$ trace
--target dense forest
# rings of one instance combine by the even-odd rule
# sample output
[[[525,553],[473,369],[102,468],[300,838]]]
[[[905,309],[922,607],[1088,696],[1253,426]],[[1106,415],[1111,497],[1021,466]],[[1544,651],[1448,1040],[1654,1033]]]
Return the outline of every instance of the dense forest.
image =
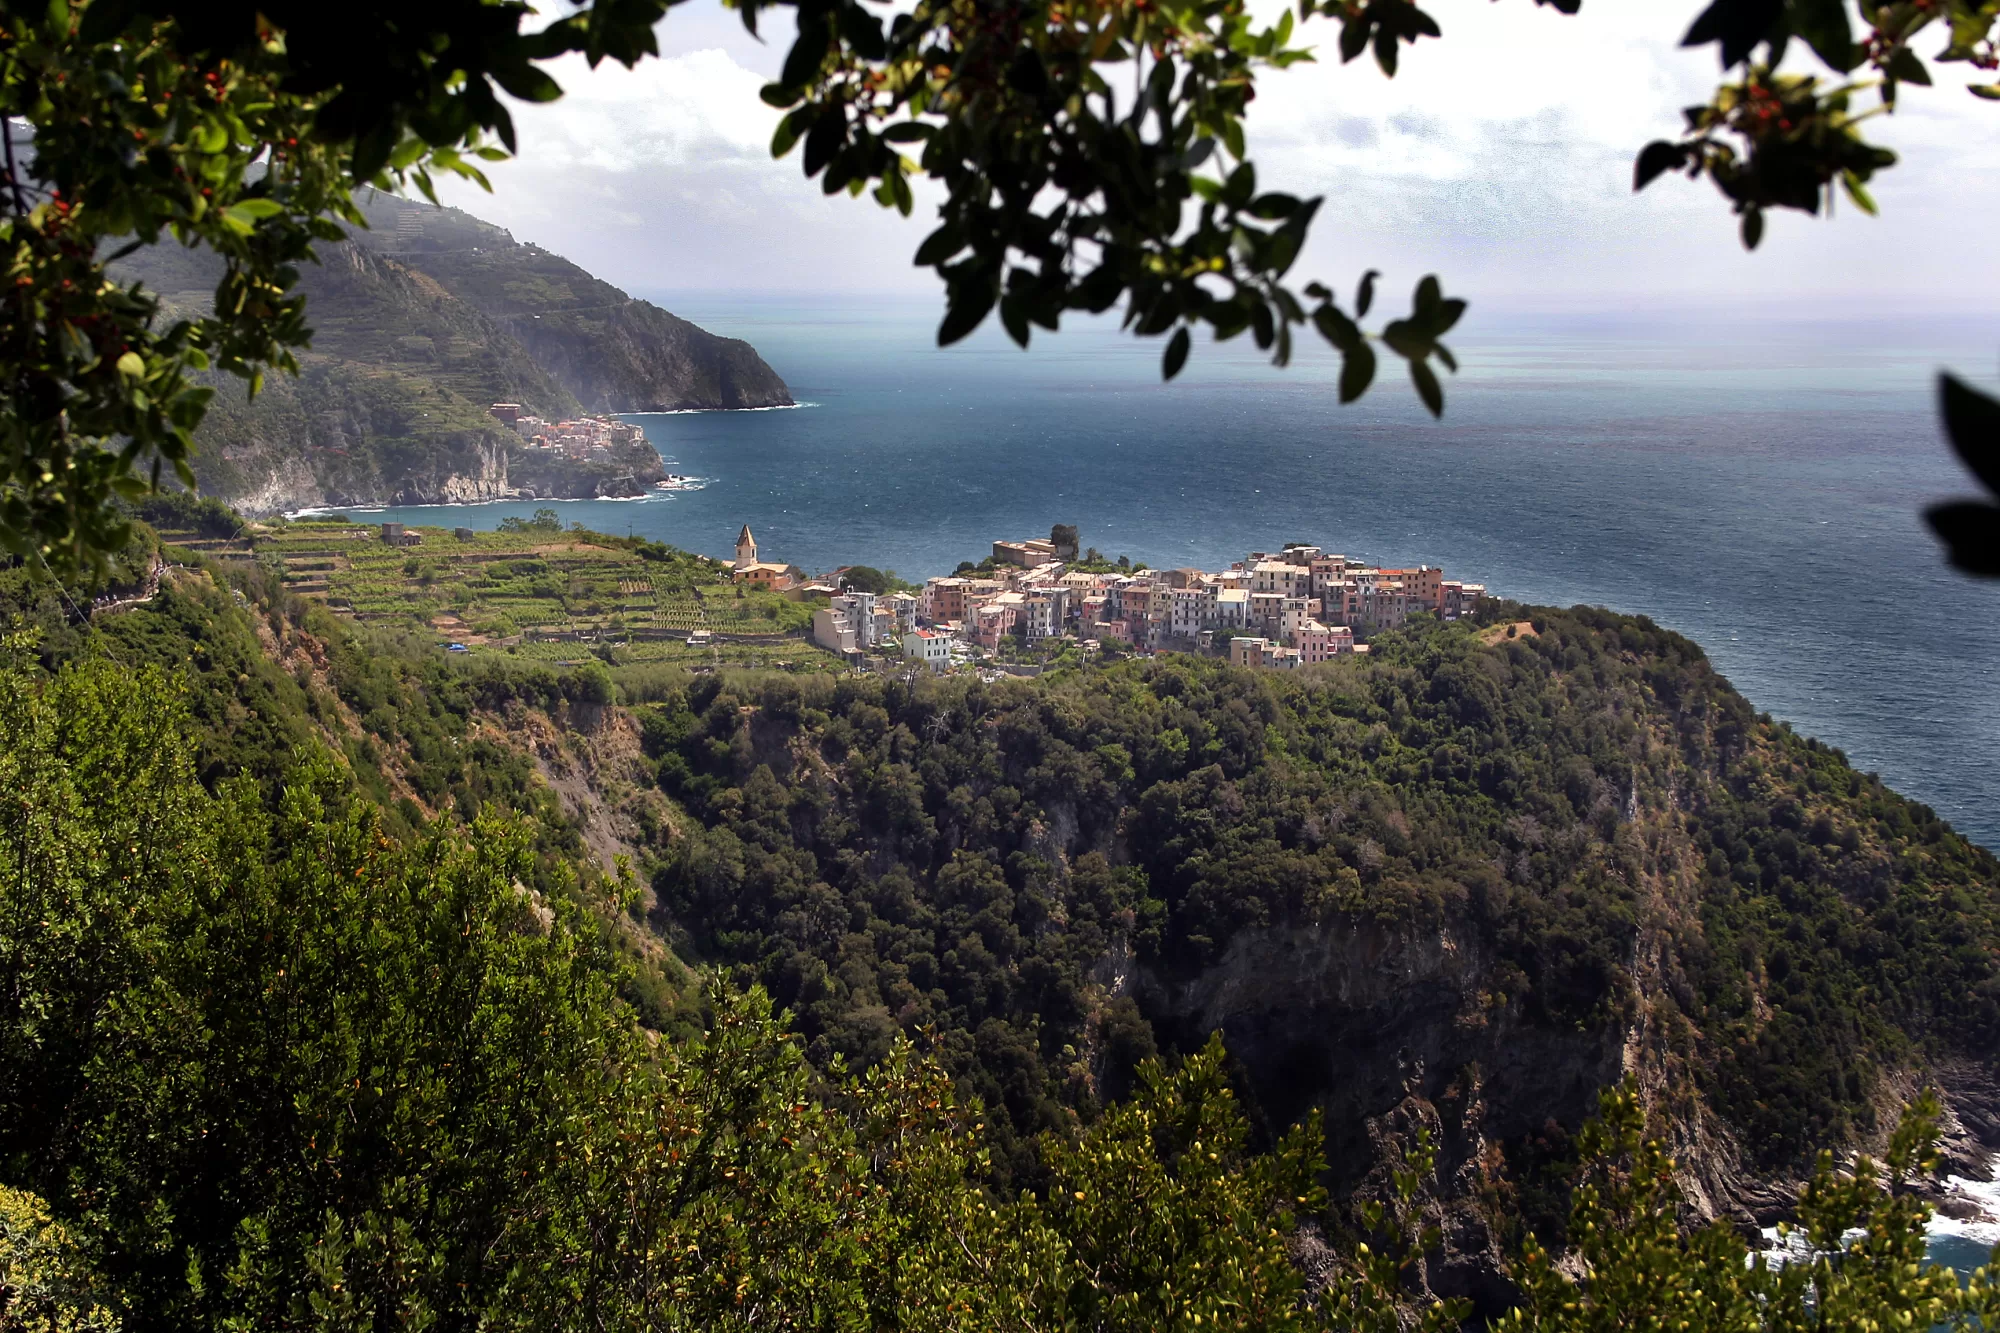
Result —
[[[1517,1216],[1484,1308],[1551,1331],[1604,1327],[1675,1274],[1669,1323],[1719,1302],[1786,1329],[1835,1306],[1940,1321],[1985,1309],[1994,1294],[1917,1271],[1925,1207],[1812,1163],[1814,1148],[1880,1139],[1881,1081],[1991,1046],[1993,861],[1835,755],[1755,716],[1685,639],[1600,611],[1534,612],[1534,633],[1431,624],[1380,639],[1372,658],[1284,676],[1175,656],[998,684],[463,661],[412,635],[344,623],[263,568],[169,551],[179,565],[145,604],[95,619],[30,568],[1,569],[0,768],[0,1315],[29,1327],[1450,1328],[1469,1308],[1436,1298],[1439,1206],[1461,1190],[1456,1123],[1390,1114],[1367,1077],[1275,1076],[1270,1016],[1187,1002],[1213,982],[1265,969],[1288,1022],[1327,1043],[1391,1010],[1290,1003],[1311,979],[1266,966],[1276,939],[1451,941],[1464,966],[1417,976],[1444,1004],[1399,1011],[1449,1056],[1407,1090],[1443,1108],[1469,1075],[1465,1052],[1661,1033],[1634,1073],[1590,1065],[1576,1106],[1547,1107],[1489,1066],[1485,1208]],[[1795,1213],[1830,1241],[1864,1223],[1866,1252],[1780,1268],[1751,1263],[1727,1226],[1685,1231],[1680,1169],[1660,1149],[1683,1095],[1711,1103],[1758,1166],[1807,1178]],[[1888,1153],[1898,1180],[1934,1165],[1941,1110],[1921,1102]],[[157,540],[142,524],[101,590],[141,585]],[[1581,1285],[1531,1237],[1577,1246],[1594,1267]],[[1330,1054],[1368,1066],[1362,1040]]]
[[[817,1056],[876,1060],[896,1033],[936,1025],[963,1083],[1025,1134],[1059,1125],[1124,1087],[1138,1058],[1200,1040],[1161,997],[1231,960],[1235,942],[1308,927],[1451,935],[1485,956],[1452,1020],[1513,1018],[1510,1031],[1624,1030],[1642,1010],[1762,1169],[1798,1168],[1820,1147],[1870,1129],[1882,1071],[1952,1053],[1990,1054],[1997,1034],[1995,860],[1831,751],[1757,715],[1688,641],[1642,620],[1582,610],[1537,611],[1529,635],[1432,624],[1378,639],[1373,655],[1295,674],[1253,673],[1194,658],[1166,657],[1038,682],[703,679],[643,714],[660,781],[704,826],[679,843],[654,880],[662,910],[696,956],[729,964],[795,1013]],[[1287,1092],[1285,1120],[1330,1089],[1331,1078]],[[1107,984],[1104,962],[1130,950],[1128,984]]]

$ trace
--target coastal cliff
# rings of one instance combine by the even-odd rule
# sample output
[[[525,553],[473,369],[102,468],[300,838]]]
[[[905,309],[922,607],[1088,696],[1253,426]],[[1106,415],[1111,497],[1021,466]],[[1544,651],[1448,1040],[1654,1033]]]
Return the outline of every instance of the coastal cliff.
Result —
[[[314,337],[298,377],[270,376],[254,400],[239,381],[218,376],[210,413],[196,434],[195,472],[201,489],[254,516],[307,507],[638,495],[666,476],[658,451],[642,442],[582,460],[528,447],[487,411],[494,401],[516,402],[544,419],[670,408],[738,408],[788,404],[789,391],[747,343],[715,337],[456,210],[439,210],[381,196],[368,206],[377,230],[320,247],[320,265],[306,267],[301,280]],[[212,254],[153,246],[120,262],[119,272],[162,292],[171,311],[203,309],[217,277]]]
[[[663,786],[700,820],[655,883],[661,924],[700,956],[747,970],[795,1012],[816,1055],[866,1059],[896,1031],[938,1025],[966,1087],[1022,1134],[1123,1095],[1139,1058],[1192,1050],[1220,1032],[1265,1130],[1322,1116],[1336,1185],[1365,1191],[1418,1127],[1432,1131],[1450,1253],[1432,1285],[1491,1298],[1498,1213],[1560,1239],[1574,1134],[1606,1086],[1634,1079],[1673,1147],[1695,1210],[1747,1225],[1776,1215],[1820,1149],[1880,1148],[1902,1103],[1928,1082],[1945,1091],[1956,1163],[1974,1167],[2000,1143],[1990,1072],[2000,1051],[2000,863],[1833,751],[1756,714],[1691,644],[1646,622],[1596,611],[1495,607],[1490,614],[1536,630],[1509,640],[1457,623],[1381,634],[1370,657],[1280,674],[1171,657],[1038,682],[697,683],[649,720]],[[1002,1137],[998,1170],[1034,1178]]]
[[[458,210],[378,196],[367,203],[369,230],[355,233],[357,243],[431,279],[518,341],[530,359],[590,413],[697,409],[738,409],[793,405],[787,386],[747,342],[715,336],[590,274],[577,265]]]

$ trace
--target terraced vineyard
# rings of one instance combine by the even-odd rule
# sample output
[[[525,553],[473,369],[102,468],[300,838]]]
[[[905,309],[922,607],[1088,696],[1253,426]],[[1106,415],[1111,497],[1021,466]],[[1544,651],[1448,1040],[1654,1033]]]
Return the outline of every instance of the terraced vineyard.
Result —
[[[381,527],[336,518],[258,525],[249,530],[241,554],[281,570],[287,586],[361,622],[425,627],[445,642],[553,661],[581,660],[608,650],[619,661],[798,665],[833,660],[803,637],[810,627],[811,607],[778,594],[733,587],[726,564],[654,543],[544,525],[490,532],[428,527],[406,529],[402,544],[392,544]],[[699,628],[727,638],[711,646],[689,648],[685,638]]]

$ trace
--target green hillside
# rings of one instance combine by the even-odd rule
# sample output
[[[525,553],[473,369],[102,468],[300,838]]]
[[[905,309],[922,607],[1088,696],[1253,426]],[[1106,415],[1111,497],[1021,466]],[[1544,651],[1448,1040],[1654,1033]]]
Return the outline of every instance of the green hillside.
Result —
[[[1800,1171],[1820,1148],[1872,1135],[1885,1077],[1956,1058],[1984,1064],[2000,1044],[2000,865],[1830,750],[1757,716],[1687,640],[1624,616],[1503,607],[1495,615],[1534,615],[1539,634],[1489,642],[1458,625],[1381,636],[1372,655],[1297,673],[1257,673],[1175,656],[1029,683],[705,679],[644,715],[662,786],[706,826],[678,846],[654,884],[692,953],[770,988],[822,1055],[875,1060],[896,1033],[938,1025],[964,1084],[1025,1134],[1060,1125],[1128,1084],[1135,1060],[1222,1032],[1274,1122],[1324,1109],[1330,1138],[1367,1171],[1365,1123],[1411,1093],[1442,1105],[1478,1086],[1484,1136],[1522,1142],[1552,1117],[1575,1124],[1637,1036],[1640,1065],[1721,1117],[1759,1172]]]
[[[891,680],[590,660],[568,668],[499,651],[450,656],[412,623],[428,585],[366,562],[386,609],[350,622],[286,584],[335,524],[295,525],[239,560],[219,515],[190,512],[152,597],[153,533],[143,528],[100,587],[59,591],[26,568],[0,569],[0,769],[0,1253],[29,1299],[146,1328],[328,1324],[580,1328],[1451,1328],[1467,1311],[1432,1298],[1463,1291],[1552,1333],[1614,1327],[1635,1300],[1683,1319],[1718,1302],[1803,1330],[1783,1312],[1833,1308],[1945,1320],[1959,1285],[1920,1274],[1922,1203],[1812,1171],[1815,1149],[1886,1144],[1901,1090],[1934,1078],[1945,1096],[1889,1147],[1905,1172],[1990,1110],[1953,1070],[1993,1059],[1996,863],[1831,751],[1758,717],[1686,640],[1625,616],[1499,606],[1532,635],[1428,624],[1377,639],[1373,656],[1280,675],[1171,656],[1025,681]],[[1852,1251],[1837,1265],[1752,1266],[1731,1229],[1679,1232],[1721,1164]],[[1537,1256],[1528,1232],[1592,1255],[1587,1290]],[[498,533],[464,555],[537,593]],[[75,598],[124,588],[138,601],[83,625]],[[690,556],[656,549],[650,562],[698,583]]]
[[[382,543],[377,527],[334,518],[250,526],[230,547],[282,571],[286,587],[368,627],[423,627],[474,651],[577,662],[599,655],[615,663],[674,662],[684,665],[792,665],[829,668],[836,659],[804,640],[812,608],[775,592],[734,586],[726,564],[640,539],[566,530],[552,510],[490,532],[418,526],[407,529],[419,544],[400,548]],[[719,637],[711,646],[690,647],[686,638],[697,629]]]
[[[376,195],[367,209],[373,228],[352,242],[320,245],[320,263],[301,272],[314,341],[298,378],[272,376],[253,400],[239,381],[217,379],[218,393],[197,436],[196,474],[202,488],[253,515],[315,506],[637,494],[666,475],[655,450],[643,443],[588,463],[535,453],[488,414],[491,403],[510,400],[547,419],[668,407],[742,407],[791,402],[784,384],[747,344],[707,334],[461,212]],[[214,256],[165,243],[139,251],[116,267],[167,297],[170,308],[199,309],[209,300],[219,273]]]
[[[460,211],[377,195],[366,204],[371,230],[360,235],[360,243],[431,279],[512,336],[553,379],[592,412],[759,407],[791,404],[788,388],[747,343],[710,334],[587,273],[577,265],[536,246],[516,243],[509,234]]]

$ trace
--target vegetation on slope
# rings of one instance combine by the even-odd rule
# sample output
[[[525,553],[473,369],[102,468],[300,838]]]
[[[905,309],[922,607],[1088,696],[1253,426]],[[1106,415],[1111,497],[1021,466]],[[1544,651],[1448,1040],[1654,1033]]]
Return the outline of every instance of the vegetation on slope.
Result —
[[[801,638],[811,619],[811,606],[767,590],[732,585],[727,565],[646,540],[564,528],[555,511],[543,509],[528,519],[510,519],[493,533],[411,526],[418,545],[385,545],[376,527],[333,518],[245,527],[241,551],[282,570],[287,588],[372,626],[414,626],[471,647],[476,657],[499,651],[532,656],[540,650],[581,662],[596,653],[612,663],[673,660],[713,665],[712,651],[687,647],[686,636],[698,628],[728,637],[735,649],[767,649],[800,665],[833,664],[834,660]]]
[[[747,342],[717,336],[625,292],[540,247],[516,242],[510,234],[459,210],[379,194],[363,202],[371,230],[357,235],[358,243],[393,256],[398,264],[430,279],[518,341],[535,363],[587,410],[596,412],[787,406],[793,401],[784,383]]]
[[[1314,1195],[1311,1134],[1254,1159],[1215,1051],[1164,1078],[1082,1143],[1049,1146],[1060,1196],[997,1200],[980,1190],[976,1110],[955,1105],[947,1079],[903,1044],[864,1081],[837,1075],[830,1101],[762,1001],[711,991],[706,1034],[663,1047],[646,1041],[612,997],[618,967],[568,896],[527,889],[537,869],[523,828],[495,813],[394,839],[332,763],[305,756],[275,794],[245,776],[208,789],[197,780],[182,693],[163,672],[96,660],[43,676],[13,671],[0,680],[0,766],[11,798],[0,812],[8,891],[0,895],[0,1173],[48,1201],[132,1328],[475,1322],[502,1327],[970,1327],[992,1317],[1055,1328],[1109,1309],[1134,1328],[1233,1311],[1263,1328],[1293,1327],[1308,1311],[1283,1239]],[[1154,1244],[1138,1252],[1106,1252],[1107,1228],[1145,1227]]]
[[[474,479],[493,492],[499,458],[511,463],[511,483],[548,495],[630,494],[664,474],[648,444],[605,463],[585,464],[532,454],[486,410],[493,401],[513,401],[552,421],[594,411],[760,406],[791,402],[783,384],[748,345],[708,334],[466,214],[383,195],[367,202],[373,231],[354,231],[355,241],[322,244],[320,261],[301,270],[313,340],[297,378],[275,377],[254,399],[221,385],[196,436],[195,473],[203,489],[261,512],[320,503],[441,500],[452,478]],[[198,315],[210,306],[221,263],[208,251],[153,246],[120,260],[120,278],[142,280],[181,315]]]
[[[1551,1031],[1624,1024],[1644,1002],[1691,1061],[1693,1075],[1763,1167],[1791,1167],[1868,1125],[1882,1071],[1939,1054],[1993,1050],[1999,917],[1994,859],[1826,749],[1757,717],[1688,641],[1639,620],[1580,610],[1537,613],[1538,634],[1484,643],[1469,626],[1421,626],[1379,642],[1373,655],[1295,674],[1252,673],[1193,658],[1163,658],[1037,682],[703,679],[644,714],[661,784],[705,825],[675,847],[654,888],[693,952],[771,990],[822,1058],[877,1059],[897,1034],[935,1024],[954,1073],[1024,1136],[1084,1115],[1168,1036],[1129,998],[1111,999],[1092,969],[1121,945],[1161,977],[1193,979],[1247,930],[1379,921],[1415,932],[1460,924],[1494,956],[1479,1003]],[[1634,954],[1642,929],[1665,933],[1672,975],[1642,998]]]
[[[1035,1146],[1045,1187],[1023,1195],[992,1191],[980,1108],[956,1098],[947,1069],[899,1037],[867,1075],[814,1070],[760,995],[709,989],[702,1032],[652,1041],[614,996],[621,971],[575,895],[540,892],[528,830],[497,810],[396,836],[332,756],[305,746],[275,789],[247,774],[200,782],[188,698],[203,681],[98,655],[55,669],[0,669],[0,1079],[0,1319],[28,1328],[382,1327],[1150,1330],[1451,1328],[1465,1311],[1412,1294],[1408,1283],[1434,1238],[1420,1222],[1429,1151],[1414,1141],[1384,1206],[1363,1207],[1328,1245],[1316,1131],[1309,1123],[1257,1154],[1216,1041],[1172,1070],[1143,1063],[1131,1095],[1083,1130],[1045,1134]],[[1925,1207],[1905,1190],[1881,1194],[1866,1163],[1851,1181],[1823,1166],[1801,1209],[1826,1257],[1781,1268],[1746,1262],[1741,1241],[1722,1226],[1683,1236],[1670,1171],[1627,1092],[1607,1099],[1605,1128],[1588,1132],[1572,1230],[1590,1264],[1581,1282],[1526,1249],[1517,1326],[1559,1333],[1628,1326],[1632,1310],[1752,1330],[1963,1322],[1995,1313],[1993,1288],[1918,1270]],[[1897,1182],[1925,1161],[1935,1124],[1919,1116],[1890,1155]]]

